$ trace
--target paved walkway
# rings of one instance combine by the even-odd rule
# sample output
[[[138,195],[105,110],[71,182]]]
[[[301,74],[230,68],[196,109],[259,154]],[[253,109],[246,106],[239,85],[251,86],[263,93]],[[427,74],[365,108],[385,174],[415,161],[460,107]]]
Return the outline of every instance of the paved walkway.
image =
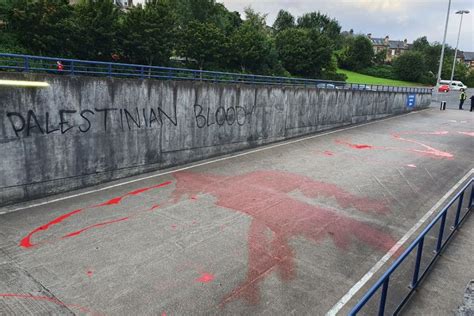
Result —
[[[463,303],[465,290],[470,280],[474,280],[474,217],[471,213],[466,219],[461,228],[453,238],[420,287],[410,300],[403,312],[406,315],[453,315]]]
[[[0,314],[61,314],[142,315],[257,314],[288,315],[325,314],[343,297],[349,298],[346,304],[337,305],[344,314],[377,276],[379,271],[359,291],[346,295],[392,248],[454,185],[474,167],[474,115],[470,112],[429,110],[266,147],[200,164],[189,169],[128,179],[114,184],[127,183],[111,187],[101,186],[56,197],[53,201],[37,201],[28,207],[18,206],[1,209],[0,222]]]

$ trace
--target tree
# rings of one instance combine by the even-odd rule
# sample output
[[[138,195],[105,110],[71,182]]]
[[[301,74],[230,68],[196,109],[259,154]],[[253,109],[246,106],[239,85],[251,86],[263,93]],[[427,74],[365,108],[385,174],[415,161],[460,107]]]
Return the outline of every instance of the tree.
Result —
[[[342,38],[340,34],[341,28],[337,20],[333,19],[326,15],[319,12],[311,12],[303,15],[297,19],[297,26],[301,28],[311,29],[325,35],[330,39],[334,46],[334,48],[339,48],[342,43]]]
[[[393,67],[395,72],[400,80],[410,81],[415,82],[419,82],[420,80],[426,72],[426,69],[422,53],[414,51],[409,51],[396,58],[393,62]]]
[[[374,53],[371,41],[367,37],[363,36],[357,36],[354,38],[349,40],[340,57],[340,67],[351,70],[359,70],[371,66],[374,57]]]
[[[376,65],[382,65],[386,62],[385,61],[387,54],[387,49],[382,49],[375,53],[373,60]]]
[[[130,62],[151,65],[168,65],[170,57],[173,51],[176,33],[174,22],[176,17],[168,0],[154,0],[147,3],[144,8],[140,5],[133,8],[125,15],[120,27],[121,45],[125,58]]]
[[[71,55],[68,48],[71,41],[72,30],[68,21],[72,13],[72,9],[67,0],[40,0],[36,1],[22,0],[15,0],[17,1],[6,2],[2,8],[2,17],[6,22],[8,29],[11,33],[8,40],[14,47],[18,44],[25,48],[30,52],[34,54],[45,55]]]
[[[276,67],[274,58],[271,57],[275,55],[275,49],[269,33],[266,28],[265,20],[267,16],[261,15],[248,8],[245,11],[246,15],[246,19],[238,29],[231,35],[230,42],[233,61],[240,70],[244,72],[265,73],[271,73],[275,66]]]
[[[78,4],[74,6],[74,14],[72,23],[74,28],[74,51],[78,58],[87,59],[110,60],[111,56],[116,50],[117,45],[116,41],[119,25],[118,21],[119,15],[119,10],[111,0],[81,0]]]
[[[201,70],[204,68],[212,68],[212,65],[219,65],[225,67],[224,62],[227,47],[226,39],[223,32],[218,27],[211,23],[192,21],[180,32],[180,37],[178,51],[182,57],[188,57],[196,60],[198,65]]]
[[[277,17],[273,25],[273,28],[276,32],[280,32],[290,28],[293,28],[295,25],[295,19],[293,15],[289,12],[284,10],[280,10],[278,13]]]
[[[332,52],[330,41],[326,36],[315,31],[301,28],[291,28],[280,32],[276,38],[276,47],[284,68],[294,75],[306,77],[321,77],[324,69],[330,69]]]

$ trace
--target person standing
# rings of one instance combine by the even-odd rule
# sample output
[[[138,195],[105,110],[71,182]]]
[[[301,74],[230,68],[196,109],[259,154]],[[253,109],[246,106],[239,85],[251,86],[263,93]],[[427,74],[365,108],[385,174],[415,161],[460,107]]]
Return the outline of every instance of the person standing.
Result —
[[[464,89],[461,89],[460,100],[459,106],[459,110],[463,110],[463,106],[464,102],[465,101],[467,97],[465,92]]]
[[[471,101],[470,112],[473,112],[474,108],[474,93],[472,96],[471,94],[470,101]]]
[[[64,67],[61,61],[58,61],[56,62],[57,70],[59,73],[62,73],[64,69]]]

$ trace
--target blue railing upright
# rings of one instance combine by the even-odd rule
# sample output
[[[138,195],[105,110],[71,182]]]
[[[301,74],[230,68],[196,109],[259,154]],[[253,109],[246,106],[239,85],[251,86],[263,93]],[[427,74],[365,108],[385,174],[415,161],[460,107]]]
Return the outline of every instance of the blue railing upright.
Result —
[[[27,55],[0,53],[0,70],[5,71],[45,73],[71,75],[82,75],[148,79],[171,80],[185,80],[215,82],[254,84],[302,86],[309,86],[328,89],[341,89],[374,91],[397,92],[432,94],[432,89],[424,87],[399,87],[383,85],[354,84],[337,81],[272,76],[268,76],[245,74],[177,68],[109,62],[92,61],[72,59],[47,57]],[[57,61],[61,62],[63,68],[60,71],[57,66]]]
[[[463,186],[461,190],[457,193],[432,221],[417,237],[403,253],[388,269],[366,293],[348,314],[352,316],[356,315],[363,309],[381,288],[380,299],[378,303],[377,314],[381,316],[386,314],[387,298],[390,288],[390,284],[391,277],[394,273],[407,258],[416,248],[416,256],[414,261],[411,280],[410,284],[407,284],[409,289],[407,294],[399,298],[399,302],[392,302],[392,310],[389,314],[397,315],[406,303],[415,289],[416,289],[455,232],[474,207],[473,203],[474,195],[474,178],[471,178],[469,182]],[[438,223],[440,222],[434,249],[424,249],[426,236],[431,232]],[[445,235],[448,212],[457,201],[458,203],[454,210],[454,222],[449,234]],[[426,250],[432,250],[435,254],[427,263],[425,268],[421,270],[421,262]],[[463,203],[465,203],[465,196],[470,187],[470,196],[463,210]],[[372,310],[368,314],[375,314]],[[461,213],[464,209],[464,214]]]

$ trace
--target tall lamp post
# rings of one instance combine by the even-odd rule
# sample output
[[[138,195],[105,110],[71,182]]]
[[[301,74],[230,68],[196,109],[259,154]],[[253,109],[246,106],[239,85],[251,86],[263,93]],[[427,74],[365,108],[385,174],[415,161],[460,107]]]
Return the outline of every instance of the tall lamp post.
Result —
[[[449,17],[451,4],[451,0],[449,0],[448,4],[448,8],[447,13],[445,27],[443,40],[442,47],[440,60],[438,73],[437,78],[437,85],[438,87],[441,79],[441,75],[444,57],[445,45],[446,38],[448,25],[449,21]]]
[[[450,87],[451,85],[453,80],[455,69],[456,62],[457,56],[458,47],[460,36],[462,23],[464,14],[468,14],[471,12],[467,10],[460,10],[456,12],[456,14],[460,14],[461,16],[459,27],[458,35],[457,40],[455,51],[453,64],[452,71],[450,79]]]

